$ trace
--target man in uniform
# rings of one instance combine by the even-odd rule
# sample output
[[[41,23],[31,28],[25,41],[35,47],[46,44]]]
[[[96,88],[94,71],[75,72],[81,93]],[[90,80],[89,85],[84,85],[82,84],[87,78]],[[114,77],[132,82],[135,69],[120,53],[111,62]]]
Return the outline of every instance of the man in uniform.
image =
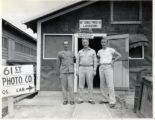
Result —
[[[118,60],[121,56],[121,54],[119,53],[113,48],[108,47],[108,41],[106,37],[104,38],[102,38],[101,43],[102,47],[103,48],[98,51],[97,55],[99,62],[100,67],[99,67],[100,83],[100,89],[103,96],[103,98],[101,102],[100,100],[100,104],[105,103],[109,103],[110,107],[113,108],[115,107],[115,103],[116,103],[114,87],[113,80],[113,66],[114,62]],[[114,55],[116,56],[114,59]],[[108,90],[108,93],[106,93],[107,91]],[[106,89],[107,87],[108,89]]]
[[[74,94],[73,90],[74,84],[74,63],[75,57],[73,53],[73,52],[68,50],[69,48],[69,43],[68,41],[64,41],[63,46],[64,44],[64,50],[59,52],[58,55],[58,64],[60,76],[62,90],[63,96],[63,101],[64,99],[63,103],[64,105],[68,104],[69,100],[70,102],[70,104],[73,105],[74,103]],[[69,92],[69,96],[67,95]]]
[[[92,104],[95,104],[93,96],[93,79],[96,74],[97,61],[96,54],[95,50],[91,49],[89,46],[89,40],[83,38],[82,41],[83,49],[80,50],[78,54],[77,61],[77,75],[79,75],[79,97],[78,102],[79,104],[84,102],[83,97],[85,81],[87,82],[88,90],[89,99],[88,102]]]

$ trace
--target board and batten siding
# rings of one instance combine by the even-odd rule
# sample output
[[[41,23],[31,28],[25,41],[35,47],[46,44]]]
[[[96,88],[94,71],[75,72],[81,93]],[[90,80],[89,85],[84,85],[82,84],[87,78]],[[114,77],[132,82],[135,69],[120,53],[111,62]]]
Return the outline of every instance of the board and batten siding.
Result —
[[[15,60],[30,61],[36,61],[36,44],[35,44],[32,42],[31,42],[23,37],[24,38],[22,38],[17,35],[12,33],[12,31],[9,31],[4,28],[3,31],[3,35],[2,33],[3,39],[4,37],[7,41],[6,47],[3,46],[2,53],[2,59],[9,60],[7,59],[11,60]],[[16,43],[17,44],[21,44],[24,47],[17,50],[16,46],[17,47]],[[30,49],[30,53],[28,55],[27,51],[28,47]],[[26,48],[26,49],[25,53],[21,51],[25,48]],[[31,53],[31,49],[33,53],[32,55]]]
[[[8,49],[4,48],[2,48],[2,59],[8,59]]]

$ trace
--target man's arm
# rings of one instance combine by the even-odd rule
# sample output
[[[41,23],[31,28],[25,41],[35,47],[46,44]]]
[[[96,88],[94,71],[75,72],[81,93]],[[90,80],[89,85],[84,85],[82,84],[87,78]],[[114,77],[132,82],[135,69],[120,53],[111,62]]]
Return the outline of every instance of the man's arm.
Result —
[[[97,57],[97,67],[99,65],[100,59],[99,51],[98,50]]]
[[[58,52],[57,60],[58,70],[60,70],[61,63],[60,54]]]
[[[121,58],[122,55],[118,52],[116,50],[114,53],[116,56],[114,60],[113,59],[113,63],[117,61],[117,60]]]

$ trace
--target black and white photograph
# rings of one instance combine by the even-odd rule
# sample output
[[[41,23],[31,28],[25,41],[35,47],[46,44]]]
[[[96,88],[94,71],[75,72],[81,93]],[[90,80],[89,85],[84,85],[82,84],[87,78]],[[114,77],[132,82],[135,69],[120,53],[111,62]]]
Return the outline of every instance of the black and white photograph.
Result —
[[[78,120],[83,119],[90,119],[94,120],[99,119],[127,119],[154,118],[153,110],[154,106],[153,99],[154,99],[153,78],[153,5],[153,0],[1,0],[2,11],[1,26],[1,74],[1,119],[74,119]]]

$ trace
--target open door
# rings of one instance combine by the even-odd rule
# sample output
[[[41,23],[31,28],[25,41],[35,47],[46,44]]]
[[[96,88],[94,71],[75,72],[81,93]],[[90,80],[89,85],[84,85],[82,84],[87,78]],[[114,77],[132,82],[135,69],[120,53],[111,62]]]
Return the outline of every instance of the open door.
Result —
[[[112,35],[108,36],[109,42],[109,46],[115,48],[122,56],[122,57],[119,61],[115,62],[114,67],[114,85],[116,90],[128,90],[129,88],[129,63],[128,59],[129,53],[129,35],[127,34],[124,34],[120,35]],[[101,40],[103,36],[106,36],[106,34],[94,34],[93,33],[94,37],[93,39],[90,39],[89,43],[90,47],[96,51],[97,54],[98,50],[102,48],[101,44]],[[77,37],[79,36],[76,34],[74,35],[75,39],[75,46],[74,48],[76,56],[78,52],[78,51],[83,48],[82,45],[82,39]],[[94,78],[94,88],[95,88],[99,89],[100,85],[99,71],[97,67],[97,73],[95,77]],[[75,74],[74,85],[74,91],[77,92],[77,88],[78,84],[77,76]],[[76,64],[75,65],[76,67]]]
[[[115,89],[120,90],[128,90],[129,88],[129,62],[128,58],[129,54],[129,35],[127,34],[123,34],[121,35],[112,35],[108,36],[109,42],[109,46],[113,48],[119,52],[122,56],[120,60],[116,61],[114,64],[114,83]]]

